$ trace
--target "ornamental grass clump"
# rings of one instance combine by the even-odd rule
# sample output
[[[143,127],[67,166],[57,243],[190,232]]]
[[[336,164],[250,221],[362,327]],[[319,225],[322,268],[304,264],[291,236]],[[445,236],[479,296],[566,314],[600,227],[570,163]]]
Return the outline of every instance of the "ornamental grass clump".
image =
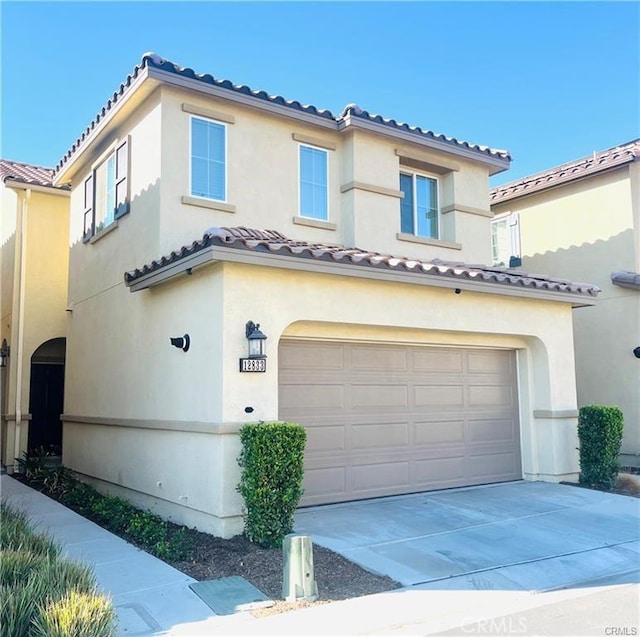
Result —
[[[244,533],[249,540],[265,547],[275,547],[280,546],[285,535],[293,530],[293,515],[303,492],[302,486],[304,450],[306,442],[306,430],[300,425],[292,423],[275,422],[244,425],[240,431],[242,449],[238,462],[242,468],[242,472],[238,490],[244,498],[246,509]]]
[[[580,408],[579,413],[578,434],[580,442],[580,483],[584,485],[610,489],[615,486],[620,467],[619,460],[623,431],[623,412],[616,406],[590,405]]]
[[[13,508],[3,501],[0,505],[1,524],[0,533],[0,637],[111,637],[115,630],[115,613],[109,599],[98,593],[97,584],[90,568],[61,557],[60,550],[49,537],[32,529],[24,513]],[[77,617],[75,621],[60,620],[71,613]]]

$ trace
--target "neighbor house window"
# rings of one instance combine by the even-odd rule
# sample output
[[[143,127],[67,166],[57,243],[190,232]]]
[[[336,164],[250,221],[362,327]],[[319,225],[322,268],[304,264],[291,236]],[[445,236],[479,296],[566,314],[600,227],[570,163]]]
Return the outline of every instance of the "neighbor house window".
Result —
[[[519,220],[518,213],[503,216],[491,222],[492,253],[493,265],[506,267],[519,264],[513,260],[521,259]]]
[[[403,194],[400,205],[401,221],[401,232],[428,238],[438,239],[439,234],[439,212],[438,183],[437,179],[419,174],[400,173],[400,189]]]
[[[89,239],[129,211],[128,175],[129,161],[128,153],[129,149],[128,139],[119,143],[111,154],[94,167],[89,177],[83,183],[84,213],[84,240]]]
[[[226,201],[226,125],[197,117],[191,117],[191,195],[221,201]]]
[[[324,221],[328,220],[328,154],[326,150],[300,144],[299,151],[299,176],[300,216]]]

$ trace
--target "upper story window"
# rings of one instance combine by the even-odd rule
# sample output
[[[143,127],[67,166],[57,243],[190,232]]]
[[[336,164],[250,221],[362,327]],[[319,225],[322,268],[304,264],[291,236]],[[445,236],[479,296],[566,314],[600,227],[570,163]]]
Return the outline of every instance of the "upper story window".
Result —
[[[326,150],[300,144],[299,151],[299,210],[300,216],[324,221],[328,220],[328,154]]]
[[[491,227],[492,251],[493,266],[515,267],[520,264],[521,253],[519,223],[519,217],[517,213],[502,216],[491,221]]]
[[[221,201],[226,201],[226,125],[198,117],[191,117],[191,195]]]
[[[400,177],[400,189],[404,196],[400,201],[401,224],[401,232],[427,238],[439,239],[439,210],[438,179],[419,174],[401,172]]]
[[[84,182],[83,187],[84,217],[84,240],[86,241],[119,218],[129,212],[128,172],[129,168],[129,147],[128,140],[124,140],[105,158],[94,166],[90,175]]]

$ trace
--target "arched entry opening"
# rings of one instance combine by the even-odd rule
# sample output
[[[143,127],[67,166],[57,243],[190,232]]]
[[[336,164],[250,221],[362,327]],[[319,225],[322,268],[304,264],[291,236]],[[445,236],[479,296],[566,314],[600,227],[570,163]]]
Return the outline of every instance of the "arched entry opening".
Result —
[[[56,338],[45,342],[37,348],[31,359],[31,374],[29,408],[31,419],[29,426],[28,445],[29,452],[42,448],[52,455],[62,455],[62,424],[60,417],[63,411],[64,395],[64,379],[66,338]]]

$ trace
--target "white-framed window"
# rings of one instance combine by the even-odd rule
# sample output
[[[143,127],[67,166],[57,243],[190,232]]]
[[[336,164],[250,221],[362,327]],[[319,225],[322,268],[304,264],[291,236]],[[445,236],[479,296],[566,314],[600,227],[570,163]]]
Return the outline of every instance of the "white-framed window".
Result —
[[[439,187],[438,178],[418,173],[400,172],[400,187],[403,197],[400,201],[400,228],[402,233],[411,234],[422,237],[435,239],[439,239]]]
[[[324,221],[328,221],[328,154],[326,150],[311,146],[299,144],[299,216]]]
[[[521,252],[519,222],[519,217],[518,213],[510,213],[492,220],[491,225],[492,255],[493,265],[507,267],[519,265],[518,260],[521,259]]]
[[[218,122],[200,117],[191,116],[190,137],[190,195],[220,201],[226,201],[227,180],[226,161],[226,125]]]
[[[85,242],[112,223],[129,212],[129,140],[125,139],[117,144],[113,150],[99,161],[93,168],[90,175],[83,181],[84,235]]]

